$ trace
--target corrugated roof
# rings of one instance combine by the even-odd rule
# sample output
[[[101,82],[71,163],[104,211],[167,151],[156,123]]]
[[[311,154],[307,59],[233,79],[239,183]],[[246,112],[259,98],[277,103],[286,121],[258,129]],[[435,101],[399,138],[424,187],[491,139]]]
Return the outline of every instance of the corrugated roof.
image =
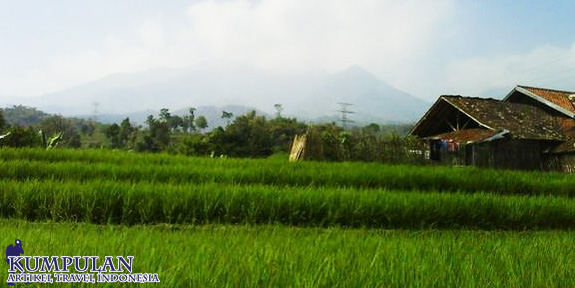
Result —
[[[560,118],[552,116],[537,108],[529,105],[511,103],[489,98],[464,97],[460,96],[441,96],[440,98],[446,101],[470,117],[484,126],[494,131],[509,130],[515,138],[523,139],[544,140],[563,140],[566,138],[563,133],[560,123]]]
[[[556,90],[543,88],[524,86],[517,86],[529,91],[534,94],[542,98],[563,108],[575,114],[575,105],[569,100],[569,96],[575,94],[575,92]]]

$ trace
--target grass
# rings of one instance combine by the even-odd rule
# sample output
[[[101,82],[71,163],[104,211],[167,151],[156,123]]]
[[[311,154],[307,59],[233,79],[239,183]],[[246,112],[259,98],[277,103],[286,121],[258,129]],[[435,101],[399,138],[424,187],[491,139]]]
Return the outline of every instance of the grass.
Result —
[[[459,230],[447,231],[364,230],[297,228],[271,225],[257,226],[221,226],[217,225],[197,226],[98,226],[82,224],[30,223],[2,220],[0,228],[3,248],[17,237],[23,241],[25,255],[96,255],[102,257],[108,255],[135,256],[133,273],[158,273],[162,287],[571,287],[575,284],[575,252],[572,248],[573,232],[554,231],[536,232],[492,232]],[[0,279],[6,279],[6,269],[0,269]]]
[[[430,191],[392,191],[377,189],[340,188],[324,187],[279,187],[263,185],[247,185],[212,183],[188,184],[153,183],[145,182],[130,183],[105,180],[95,180],[83,182],[52,180],[31,180],[24,182],[13,180],[0,180],[0,217],[30,220],[79,221],[102,224],[146,224],[167,223],[190,224],[280,224],[296,226],[332,226],[378,228],[457,228],[521,230],[526,229],[575,229],[575,199],[550,196],[504,196],[485,193],[441,193]]]
[[[278,159],[224,159],[196,158],[155,154],[141,154],[102,150],[71,150],[45,151],[34,149],[0,149],[0,174],[5,179],[15,179],[21,181],[32,179],[44,179],[82,181],[102,179],[132,183],[142,181],[162,183],[202,183],[259,184],[279,186],[348,187],[370,189],[411,190],[449,192],[465,191],[470,193],[481,192],[510,195],[552,195],[570,197],[575,197],[575,176],[567,174],[492,170],[465,167],[461,168],[394,165],[387,165],[375,163],[328,163],[314,162],[292,163]]]
[[[280,224],[296,226],[387,228],[454,228],[522,230],[527,229],[575,229],[575,200],[570,195],[575,186],[575,176],[560,174],[499,171],[462,168],[393,166],[365,163],[288,163],[280,159],[266,159],[262,160],[193,158],[158,154],[140,154],[87,150],[67,150],[47,151],[31,149],[0,149],[0,158],[4,160],[0,168],[0,217],[30,220],[77,221],[101,224],[148,224],[167,223],[190,224]]]

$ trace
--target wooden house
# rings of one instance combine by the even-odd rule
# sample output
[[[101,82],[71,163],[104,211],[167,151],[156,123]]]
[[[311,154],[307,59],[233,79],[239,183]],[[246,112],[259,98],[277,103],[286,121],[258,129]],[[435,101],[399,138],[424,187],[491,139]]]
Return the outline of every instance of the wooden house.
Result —
[[[524,86],[517,86],[502,100],[456,96],[441,96],[409,133],[427,142],[429,158],[435,161],[460,165],[471,165],[485,167],[530,170],[537,169],[567,171],[575,171],[575,92],[571,92]]]

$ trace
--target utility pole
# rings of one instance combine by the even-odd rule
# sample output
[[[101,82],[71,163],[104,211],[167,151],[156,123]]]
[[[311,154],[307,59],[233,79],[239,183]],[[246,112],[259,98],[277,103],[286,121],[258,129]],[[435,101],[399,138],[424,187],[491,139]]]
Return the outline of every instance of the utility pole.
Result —
[[[342,126],[345,131],[348,127],[348,124],[351,123],[355,122],[348,117],[350,116],[348,115],[356,113],[353,111],[349,110],[349,107],[353,105],[354,104],[347,103],[343,103],[342,102],[338,103],[340,106],[340,110],[337,111],[341,113],[340,123],[341,121],[342,125]]]

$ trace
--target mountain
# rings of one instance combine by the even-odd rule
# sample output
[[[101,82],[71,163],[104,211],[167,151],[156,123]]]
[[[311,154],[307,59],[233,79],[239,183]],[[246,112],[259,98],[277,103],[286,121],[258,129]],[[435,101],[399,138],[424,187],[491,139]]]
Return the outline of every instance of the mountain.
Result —
[[[375,122],[405,122],[414,121],[420,118],[430,105],[429,103],[391,86],[366,70],[358,66],[353,66],[343,71],[330,76],[320,88],[313,92],[311,99],[315,99],[306,107],[313,114],[318,114],[325,109],[326,104],[337,115],[336,119],[341,119],[341,112],[336,112],[344,109],[352,113],[348,113],[348,117],[353,120],[364,123]],[[337,103],[347,103],[352,105],[340,104]]]
[[[112,75],[93,82],[54,93],[32,98],[25,98],[27,105],[39,107],[48,112],[69,115],[93,115],[97,104],[98,114],[122,114],[148,110],[158,111],[162,108],[173,110],[189,107],[210,106],[238,105],[255,107],[260,109],[271,110],[278,99],[283,99],[287,96],[305,92],[310,83],[314,83],[314,79],[305,75],[282,75],[262,72],[249,67],[236,65],[200,65],[192,68],[180,69],[160,68],[137,73]]]
[[[332,74],[316,72],[298,74],[276,73],[265,72],[248,66],[238,65],[216,65],[208,62],[194,67],[182,69],[160,68],[136,73],[111,75],[96,81],[54,93],[32,98],[22,98],[23,104],[39,108],[50,113],[58,113],[66,116],[97,115],[98,119],[123,119],[125,115],[132,115],[135,120],[151,114],[156,115],[161,108],[168,108],[173,111],[194,107],[198,108],[196,115],[213,114],[213,122],[220,118],[224,106],[232,105],[237,113],[257,109],[262,113],[275,114],[274,104],[282,103],[284,115],[310,121],[317,119],[336,119],[340,118],[338,102],[344,102],[354,104],[348,108],[355,113],[350,115],[351,119],[361,123],[376,122],[405,122],[417,120],[431,104],[394,88],[361,67],[354,66],[341,72]]]

